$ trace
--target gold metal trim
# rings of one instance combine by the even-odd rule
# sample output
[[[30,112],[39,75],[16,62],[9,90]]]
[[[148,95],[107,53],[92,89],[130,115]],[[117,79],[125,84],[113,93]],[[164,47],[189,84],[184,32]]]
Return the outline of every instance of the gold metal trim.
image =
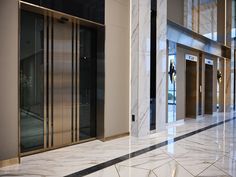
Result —
[[[17,108],[18,112],[18,163],[20,163],[20,153],[21,151],[20,146],[21,148],[20,143],[21,145],[20,136],[20,35],[21,33],[20,28],[21,20],[20,16],[21,18],[20,3],[18,0],[18,68],[17,66],[18,70],[18,80],[17,78],[18,84],[17,83],[18,87],[18,95],[17,93],[18,99],[18,110]],[[1,168],[1,164],[0,166]]]
[[[77,34],[77,38],[76,40],[77,46],[76,51],[77,49],[77,59],[76,57],[77,65],[77,77],[76,75],[77,79],[77,83],[76,86],[77,96],[76,94],[77,100],[77,108],[76,106],[77,116],[76,120],[77,122],[77,127],[76,131],[77,137],[76,136],[77,141],[80,141],[80,130],[79,132],[80,128],[80,105],[79,107],[80,99],[80,76],[79,78],[80,74],[79,72],[80,64],[80,37],[79,33],[80,29],[80,24],[78,21],[76,30]]]
[[[130,132],[126,132],[126,133],[119,134],[107,137],[105,137],[102,139],[101,140],[102,142],[103,140],[103,142],[112,140],[120,138],[127,136],[131,135],[130,134]]]
[[[48,119],[47,114],[47,93],[46,95],[47,89],[47,63],[46,65],[47,61],[47,53],[45,52],[47,47],[47,42],[44,37],[44,148],[48,147],[47,146],[47,123]],[[47,22],[47,18],[48,17],[44,16],[44,35],[45,37],[47,33],[47,25],[45,25]]]
[[[19,164],[20,162],[20,161],[18,157],[14,158],[13,158],[5,160],[0,161],[0,168],[12,165]]]
[[[34,12],[40,13],[45,15],[45,10],[47,15],[48,13],[48,15],[56,13],[57,14],[60,16],[65,16],[71,19],[72,17],[72,19],[76,19],[82,22],[83,23],[85,23],[89,25],[94,24],[92,25],[104,27],[105,25],[85,19],[71,15],[61,12],[54,10],[44,7],[30,3],[26,2],[19,0],[21,1],[19,1],[23,9],[28,10],[30,10]]]

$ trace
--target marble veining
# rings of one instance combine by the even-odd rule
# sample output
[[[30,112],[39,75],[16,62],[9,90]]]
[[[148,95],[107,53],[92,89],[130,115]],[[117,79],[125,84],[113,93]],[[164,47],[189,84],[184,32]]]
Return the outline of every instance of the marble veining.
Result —
[[[131,40],[132,40],[131,47],[131,112],[135,117],[135,121],[132,121],[131,126],[131,135],[138,137],[147,135],[151,132],[149,131],[150,117],[150,17],[151,1],[136,0],[132,0],[131,3],[132,10],[131,35],[132,33]]]
[[[105,142],[101,142],[97,140],[90,142],[33,155],[21,158],[21,164],[7,167],[0,169],[0,176],[66,176],[85,169],[110,161],[114,163],[93,173],[89,173],[89,175],[96,176],[118,176],[132,177],[141,174],[144,176],[166,176],[166,169],[171,169],[171,174],[173,173],[180,177],[184,177],[183,174],[189,175],[210,176],[210,167],[213,166],[219,170],[215,175],[224,173],[227,176],[234,176],[236,172],[235,158],[236,148],[235,120],[227,121],[236,115],[234,112],[229,113],[220,113],[200,119],[194,120],[187,120],[181,124],[174,124],[166,126],[166,129],[161,132],[141,137],[135,137],[129,136]],[[145,149],[149,149],[167,140],[171,144],[164,145],[160,148],[153,149],[140,154],[134,153],[132,159],[125,159],[119,158],[131,153]],[[196,133],[189,136],[175,142],[171,139],[193,132],[191,131],[196,131]],[[198,130],[208,126],[209,128],[200,132]],[[225,120],[228,122],[220,124],[218,123]],[[117,158],[121,160],[116,162],[112,161]],[[217,123],[215,127],[210,125]]]
[[[161,10],[157,10],[157,27],[156,32],[157,36],[156,61],[156,109],[156,127],[158,131],[163,129],[164,126],[166,121],[167,113],[166,103],[167,99],[167,89],[168,91],[167,84],[167,52],[167,4],[167,0],[157,0],[157,9],[163,9]]]

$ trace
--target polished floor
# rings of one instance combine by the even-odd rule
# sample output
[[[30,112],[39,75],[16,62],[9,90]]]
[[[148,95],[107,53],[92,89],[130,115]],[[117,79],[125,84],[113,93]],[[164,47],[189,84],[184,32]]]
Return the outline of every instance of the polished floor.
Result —
[[[86,174],[89,177],[166,177],[191,177],[195,176],[202,177],[236,177],[236,113],[222,113],[216,114],[195,120],[191,119],[181,122],[173,123],[167,126],[165,130],[161,132],[144,137],[139,138],[131,137],[125,137],[106,142],[94,141],[87,143],[72,146],[30,156],[23,157],[21,164],[3,168],[0,169],[0,176],[28,176],[32,177],[41,176],[82,176]]]

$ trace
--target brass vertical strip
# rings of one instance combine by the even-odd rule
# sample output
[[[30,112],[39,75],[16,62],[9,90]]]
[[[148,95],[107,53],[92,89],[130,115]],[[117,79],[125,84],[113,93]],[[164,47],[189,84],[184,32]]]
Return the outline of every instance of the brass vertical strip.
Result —
[[[77,20],[76,27],[76,42],[75,40],[76,44],[76,124],[75,122],[76,126],[76,141],[79,141],[79,114],[80,116],[79,112],[80,110],[79,101],[80,103],[79,94],[79,88],[80,84],[79,79],[79,66],[80,62],[79,57],[80,48],[79,41],[80,43],[79,34],[79,23]]]
[[[54,55],[54,32],[53,34],[54,30],[54,19],[55,18],[51,17],[51,74],[50,72],[51,76],[51,147],[53,147],[53,123],[54,125],[53,119],[54,121],[53,112],[53,88],[54,86],[53,83],[54,85],[53,78],[54,80],[53,75],[54,71],[53,71]]]
[[[72,103],[71,110],[72,108],[71,125],[71,142],[74,142],[74,24],[73,22],[71,23],[72,27],[72,37],[71,35],[72,39],[71,37],[72,47],[72,56],[71,54],[72,58],[71,57],[72,61],[72,75],[71,73],[72,77],[72,88],[71,86],[72,92],[71,96],[72,98]]]
[[[47,16],[44,16],[44,149],[48,147],[48,139],[47,135],[48,125],[48,113],[47,115],[48,109],[47,111],[48,105],[47,90],[47,81],[48,81],[47,77],[48,73],[47,74],[48,68],[47,70],[48,63],[47,65],[48,59],[48,38],[47,40],[48,25]]]
[[[77,45],[77,38],[78,34],[77,29],[78,29],[78,25],[76,22],[75,29],[75,50],[76,48],[75,53],[75,141],[78,141],[77,134],[77,127],[78,129],[77,122],[78,113],[77,108],[78,110],[77,105],[78,98],[77,100],[78,97],[77,94],[78,94],[77,89],[78,79],[77,75],[78,69],[77,65],[78,61],[77,56],[77,51],[78,53],[77,47],[78,43]]]
[[[74,89],[73,96],[73,116],[74,114],[73,123],[73,142],[76,142],[76,126],[77,128],[76,123],[76,108],[77,110],[76,105],[77,107],[76,102],[76,93],[77,95],[76,87],[77,89],[76,84],[76,78],[77,80],[76,73],[76,63],[77,65],[76,58],[76,33],[77,35],[76,28],[76,21],[74,21],[73,24],[73,57],[74,55],[73,60],[73,85],[74,83],[73,88]]]
[[[52,130],[51,127],[52,105],[52,95],[51,90],[52,84],[51,80],[52,74],[51,69],[52,61],[51,54],[52,50],[51,47],[51,39],[52,41],[51,34],[51,19],[48,15],[47,17],[47,108],[48,112],[47,113],[48,117],[47,128],[47,146],[48,148],[51,147],[51,134]]]
[[[17,152],[18,157],[18,161],[20,164],[21,160],[21,145],[20,147],[21,141],[21,134],[20,129],[21,131],[20,122],[21,124],[20,113],[20,78],[21,80],[20,75],[20,57],[21,53],[20,49],[21,45],[20,42],[21,44],[21,6],[19,2],[18,3],[18,68],[17,66],[18,70],[18,78],[17,80],[18,84],[17,82],[18,90],[18,104],[17,102],[18,106],[18,154]]]

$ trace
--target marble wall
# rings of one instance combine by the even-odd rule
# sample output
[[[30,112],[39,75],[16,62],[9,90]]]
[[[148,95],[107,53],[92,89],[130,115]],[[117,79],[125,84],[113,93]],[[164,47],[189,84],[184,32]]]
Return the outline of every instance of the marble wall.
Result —
[[[131,112],[135,117],[135,121],[132,121],[131,126],[131,135],[136,136],[143,136],[149,134],[150,116],[150,20],[151,0],[132,0],[132,14],[131,21],[132,25],[131,28],[131,59]]]
[[[132,10],[131,19],[131,77],[131,114],[135,117],[135,121],[132,121],[131,126],[131,135],[139,137],[140,136],[144,136],[150,134],[150,36],[151,4],[151,0],[132,0],[131,5]],[[157,130],[159,130],[164,126],[166,118],[166,108],[167,84],[166,80],[167,74],[166,50],[167,14],[167,0],[157,0],[157,9],[163,9],[157,11],[157,54],[157,73],[156,104],[156,108]]]
[[[156,123],[157,131],[162,129],[164,126],[166,121],[167,113],[167,97],[168,91],[167,82],[167,78],[168,72],[167,65],[167,0],[157,0],[157,39],[156,64],[156,72],[157,70],[156,77]]]

